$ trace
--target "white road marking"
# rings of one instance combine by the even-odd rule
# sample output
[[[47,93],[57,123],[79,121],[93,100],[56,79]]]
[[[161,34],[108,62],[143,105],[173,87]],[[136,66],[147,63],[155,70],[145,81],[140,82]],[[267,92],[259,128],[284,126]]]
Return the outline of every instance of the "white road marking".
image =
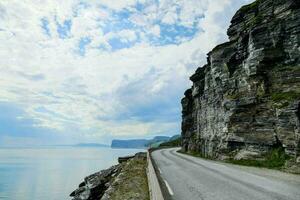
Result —
[[[161,175],[162,173],[162,172],[160,168],[158,168],[158,169],[160,173]]]
[[[166,180],[164,180],[165,183],[170,194],[170,195],[174,195],[174,194],[170,186]]]

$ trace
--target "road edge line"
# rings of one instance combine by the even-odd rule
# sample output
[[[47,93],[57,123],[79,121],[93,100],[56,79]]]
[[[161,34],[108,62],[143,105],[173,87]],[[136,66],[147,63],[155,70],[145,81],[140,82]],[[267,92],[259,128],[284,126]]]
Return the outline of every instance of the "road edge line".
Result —
[[[169,192],[169,194],[173,196],[174,194],[174,193],[171,187],[167,181],[165,179],[164,181]]]

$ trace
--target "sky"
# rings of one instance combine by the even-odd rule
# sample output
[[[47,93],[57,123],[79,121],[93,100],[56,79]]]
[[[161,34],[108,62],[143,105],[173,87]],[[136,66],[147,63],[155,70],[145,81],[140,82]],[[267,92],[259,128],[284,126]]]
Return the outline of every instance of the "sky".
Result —
[[[24,145],[67,144],[82,142],[110,143],[112,139],[150,138],[156,135],[170,135],[180,134],[181,116],[181,99],[185,90],[191,86],[189,79],[196,69],[206,63],[206,54],[216,45],[228,40],[226,31],[236,10],[243,5],[252,2],[250,0],[90,0],[0,0],[0,146]]]

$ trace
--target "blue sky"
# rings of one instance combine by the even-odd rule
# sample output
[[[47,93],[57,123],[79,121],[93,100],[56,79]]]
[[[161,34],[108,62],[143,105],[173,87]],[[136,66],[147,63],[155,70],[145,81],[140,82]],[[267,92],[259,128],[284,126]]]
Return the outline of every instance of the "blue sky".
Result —
[[[216,45],[227,40],[226,31],[232,16],[239,7],[251,1],[249,0],[129,0],[125,1],[113,0],[73,0],[57,1],[51,0],[39,1],[29,0],[23,1],[0,1],[0,145],[21,145],[68,144],[80,142],[90,142],[109,143],[114,138],[149,138],[155,135],[171,135],[180,134],[181,114],[180,101],[186,88],[190,87],[189,76],[206,61],[206,53]]]

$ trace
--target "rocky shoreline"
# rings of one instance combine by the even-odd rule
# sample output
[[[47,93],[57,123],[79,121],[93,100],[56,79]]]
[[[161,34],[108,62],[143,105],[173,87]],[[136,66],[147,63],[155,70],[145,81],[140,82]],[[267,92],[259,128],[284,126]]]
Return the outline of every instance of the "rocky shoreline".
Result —
[[[140,152],[132,156],[122,157],[118,158],[119,164],[113,166],[107,169],[99,171],[84,178],[83,182],[79,184],[78,188],[71,193],[72,200],[109,200],[118,199],[145,200],[149,199],[147,180],[146,172],[147,160],[147,156],[145,152]]]

